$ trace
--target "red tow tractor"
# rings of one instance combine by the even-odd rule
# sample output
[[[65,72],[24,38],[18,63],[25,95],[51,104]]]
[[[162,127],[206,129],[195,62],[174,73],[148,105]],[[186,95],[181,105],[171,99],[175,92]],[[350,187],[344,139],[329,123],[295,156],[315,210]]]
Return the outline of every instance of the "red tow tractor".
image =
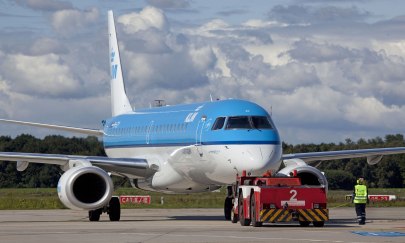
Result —
[[[234,224],[239,221],[242,226],[247,226],[251,224],[255,227],[260,227],[264,223],[269,223],[298,221],[301,226],[308,226],[312,223],[316,227],[323,227],[325,222],[329,217],[328,215],[326,189],[324,186],[310,186],[301,184],[301,179],[297,177],[296,171],[293,171],[290,177],[270,177],[266,176],[258,177],[246,175],[246,171],[242,171],[242,176],[237,176],[237,181],[232,190],[233,196],[233,206],[231,210],[231,220]]]

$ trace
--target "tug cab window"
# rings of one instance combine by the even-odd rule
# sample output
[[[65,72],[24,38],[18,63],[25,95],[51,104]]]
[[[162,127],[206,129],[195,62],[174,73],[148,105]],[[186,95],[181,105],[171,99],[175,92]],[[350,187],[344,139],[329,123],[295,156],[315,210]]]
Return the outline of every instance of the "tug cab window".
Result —
[[[212,130],[219,130],[223,128],[225,121],[225,117],[218,117],[215,121],[212,127]]]
[[[230,130],[231,129],[272,129],[272,126],[268,118],[264,116],[237,116],[233,117],[229,117],[226,125],[226,129]]]

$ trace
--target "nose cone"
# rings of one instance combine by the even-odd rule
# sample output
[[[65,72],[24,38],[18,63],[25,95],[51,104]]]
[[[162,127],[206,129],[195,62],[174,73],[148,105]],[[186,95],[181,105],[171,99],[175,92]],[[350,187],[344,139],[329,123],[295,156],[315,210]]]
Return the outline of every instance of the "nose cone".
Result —
[[[278,170],[280,166],[281,160],[281,145],[251,145],[241,152],[241,156],[237,158],[236,166],[239,171],[245,170],[253,175],[258,175],[268,170]]]

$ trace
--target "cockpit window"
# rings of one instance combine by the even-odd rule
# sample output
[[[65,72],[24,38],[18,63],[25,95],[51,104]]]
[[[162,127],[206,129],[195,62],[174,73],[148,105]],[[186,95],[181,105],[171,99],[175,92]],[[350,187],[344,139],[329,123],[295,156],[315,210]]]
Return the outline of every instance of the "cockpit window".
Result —
[[[251,129],[252,127],[250,123],[249,118],[248,116],[239,116],[235,117],[229,117],[228,120],[226,127],[226,129]]]
[[[272,129],[272,126],[268,118],[264,116],[237,116],[233,117],[229,117],[226,125],[226,129]]]
[[[212,125],[212,130],[218,130],[223,128],[225,121],[225,117],[218,117],[215,121],[213,127]]]
[[[261,116],[253,116],[252,118],[251,116],[252,123],[254,128],[259,129],[272,129],[272,127],[267,117]]]

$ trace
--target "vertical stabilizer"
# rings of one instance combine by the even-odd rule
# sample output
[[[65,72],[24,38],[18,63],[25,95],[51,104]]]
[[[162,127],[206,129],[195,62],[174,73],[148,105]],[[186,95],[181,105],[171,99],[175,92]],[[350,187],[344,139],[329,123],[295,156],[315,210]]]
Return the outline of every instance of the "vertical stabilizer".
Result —
[[[108,10],[108,20],[109,42],[110,61],[110,65],[111,83],[110,81],[111,89],[111,95],[112,115],[115,116],[133,111],[128,98],[126,94],[122,72],[119,50],[116,32],[115,27],[114,18],[112,10]]]

